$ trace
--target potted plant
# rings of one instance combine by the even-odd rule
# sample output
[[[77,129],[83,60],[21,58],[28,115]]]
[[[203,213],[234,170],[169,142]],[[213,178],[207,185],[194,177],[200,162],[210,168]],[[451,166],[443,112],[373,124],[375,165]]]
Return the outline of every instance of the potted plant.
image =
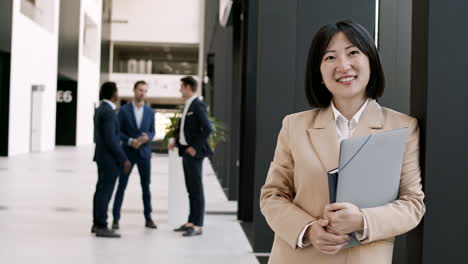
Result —
[[[225,135],[226,137],[226,130],[224,124],[213,116],[209,116],[213,129],[213,130],[209,137],[208,142],[213,151],[215,150],[217,144],[221,142],[225,142],[226,140]],[[182,112],[176,112],[170,119],[170,123],[166,127],[166,134],[163,140],[163,147],[166,149],[170,138],[177,138],[176,132],[177,134],[179,124],[182,117]]]

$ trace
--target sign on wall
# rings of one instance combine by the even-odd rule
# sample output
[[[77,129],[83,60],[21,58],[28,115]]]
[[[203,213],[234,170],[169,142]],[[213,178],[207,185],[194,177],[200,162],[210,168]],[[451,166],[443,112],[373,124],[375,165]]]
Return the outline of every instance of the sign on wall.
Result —
[[[57,103],[56,112],[56,145],[76,145],[76,128],[77,106],[77,82],[68,80],[58,80],[57,84],[56,105]]]

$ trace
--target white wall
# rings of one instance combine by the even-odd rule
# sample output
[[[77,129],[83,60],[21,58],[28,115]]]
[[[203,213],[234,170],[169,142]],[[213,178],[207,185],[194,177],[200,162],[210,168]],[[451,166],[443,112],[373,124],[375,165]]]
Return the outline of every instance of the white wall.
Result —
[[[180,79],[187,75],[158,74],[138,74],[116,73],[110,73],[110,79],[116,83],[118,88],[118,92],[120,97],[134,97],[133,86],[137,81],[142,80],[146,81],[148,84],[148,90],[147,97],[152,98],[180,98]],[[192,77],[197,78],[196,75]]]
[[[140,0],[136,1],[132,0],[114,0],[112,8],[112,24],[111,37],[112,41],[148,42],[167,43],[200,43],[200,38],[199,31],[202,20],[200,18],[200,5],[205,2],[202,0]],[[128,21],[128,23],[116,23],[119,21]]]
[[[45,90],[43,94],[42,115],[41,123],[42,129],[40,140],[41,151],[53,150],[55,143],[55,131],[57,68],[58,48],[58,28],[59,0],[55,0],[54,25],[54,29],[52,33],[48,31],[20,13],[20,0],[13,0],[12,46],[11,57],[10,90],[9,135],[9,155],[15,155],[30,152],[30,146],[31,114],[31,95],[32,85],[36,85],[40,84],[45,85]]]
[[[76,145],[91,144],[93,141],[93,123],[94,107],[98,102],[100,78],[100,46],[101,32],[102,0],[81,0],[80,11],[80,37],[78,71],[78,84],[77,91],[78,95],[77,106],[77,120]],[[97,37],[93,40],[96,41],[94,46],[97,57],[92,59],[84,55],[84,38],[85,14],[92,20],[96,26],[96,30]],[[88,46],[93,44],[87,43]]]

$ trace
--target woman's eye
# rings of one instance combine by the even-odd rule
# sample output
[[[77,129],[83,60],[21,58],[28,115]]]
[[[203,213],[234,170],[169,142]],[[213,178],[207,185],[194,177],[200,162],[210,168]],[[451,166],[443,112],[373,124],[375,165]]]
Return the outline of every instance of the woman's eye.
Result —
[[[332,60],[336,58],[333,56],[327,56],[326,58],[325,56],[325,61]]]
[[[354,50],[350,52],[350,56],[351,55],[359,54],[359,51],[355,50]]]

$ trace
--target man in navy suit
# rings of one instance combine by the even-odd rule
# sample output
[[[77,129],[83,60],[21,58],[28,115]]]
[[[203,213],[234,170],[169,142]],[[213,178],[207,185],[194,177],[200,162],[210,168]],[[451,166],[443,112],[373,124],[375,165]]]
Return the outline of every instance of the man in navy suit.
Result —
[[[151,144],[152,140],[155,135],[155,127],[154,112],[152,108],[144,104],[144,99],[148,90],[148,84],[144,81],[139,81],[134,84],[134,97],[131,103],[128,103],[122,106],[118,115],[120,123],[120,136],[123,148],[131,163],[131,168],[129,173],[121,173],[118,186],[114,201],[113,212],[113,222],[112,229],[119,229],[119,224],[121,208],[126,187],[131,170],[136,163],[140,177],[140,182],[143,194],[144,216],[146,221],[144,226],[154,229],[158,228],[151,218],[152,207],[151,204],[151,194],[150,190],[151,174]]]
[[[96,233],[98,237],[111,237],[116,238],[121,235],[107,228],[107,215],[108,205],[112,195],[116,180],[122,169],[129,172],[131,164],[120,145],[120,133],[119,122],[115,113],[115,104],[118,100],[118,94],[116,84],[112,82],[107,82],[102,85],[100,92],[100,98],[102,102],[95,112],[94,119],[94,137],[96,145],[95,152],[93,160],[97,163],[98,171],[98,179],[93,201],[93,222],[92,233]]]
[[[186,187],[189,195],[189,204],[190,212],[187,223],[173,231],[184,231],[183,236],[192,236],[201,235],[204,217],[205,204],[202,177],[202,171],[203,159],[208,156],[212,155],[212,151],[208,143],[208,139],[213,129],[207,113],[206,106],[196,95],[197,87],[197,81],[193,78],[188,76],[181,79],[181,84],[180,91],[185,102],[185,105],[179,128],[178,136],[175,143],[179,149],[179,155],[182,156]],[[175,145],[171,144],[168,148],[172,149]]]

